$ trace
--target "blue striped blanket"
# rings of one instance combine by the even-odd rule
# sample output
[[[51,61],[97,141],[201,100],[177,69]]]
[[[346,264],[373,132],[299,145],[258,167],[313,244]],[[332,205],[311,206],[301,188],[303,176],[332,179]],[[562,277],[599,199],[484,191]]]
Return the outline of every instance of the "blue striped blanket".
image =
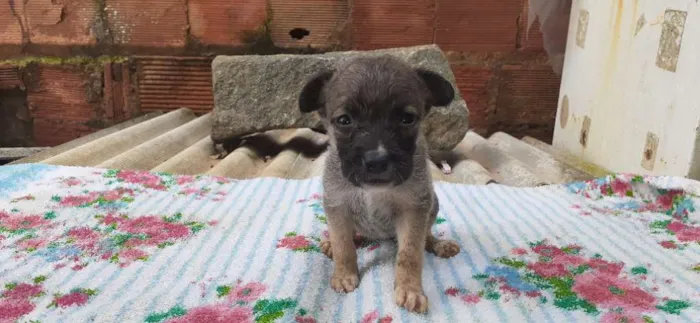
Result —
[[[441,209],[433,229],[435,234],[459,242],[463,252],[451,259],[441,259],[426,253],[423,284],[430,303],[427,315],[411,314],[396,306],[393,299],[393,278],[396,247],[393,243],[356,239],[362,281],[356,291],[347,295],[335,293],[328,285],[333,263],[319,251],[319,242],[326,228],[320,179],[290,180],[267,178],[243,180],[206,176],[177,176],[172,174],[53,166],[32,164],[0,167],[0,322],[363,322],[700,322],[700,183],[680,178],[616,175],[585,182],[533,188],[516,188],[497,185],[475,186],[435,183]]]

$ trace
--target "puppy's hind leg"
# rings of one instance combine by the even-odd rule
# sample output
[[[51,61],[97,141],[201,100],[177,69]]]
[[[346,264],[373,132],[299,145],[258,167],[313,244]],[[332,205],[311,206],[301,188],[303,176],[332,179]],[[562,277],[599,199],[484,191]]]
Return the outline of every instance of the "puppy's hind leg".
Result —
[[[439,239],[434,236],[428,227],[426,238],[425,250],[439,257],[444,258],[448,258],[452,257],[456,255],[460,252],[460,248],[458,244],[454,241],[450,240]],[[430,220],[431,226],[436,220],[439,208],[439,202],[436,195],[433,195],[435,203],[433,205],[430,215]]]
[[[426,240],[425,250],[441,258],[448,258],[452,257],[456,255],[460,252],[460,247],[455,241],[451,240],[439,239],[433,236],[432,232],[429,231],[427,235]]]

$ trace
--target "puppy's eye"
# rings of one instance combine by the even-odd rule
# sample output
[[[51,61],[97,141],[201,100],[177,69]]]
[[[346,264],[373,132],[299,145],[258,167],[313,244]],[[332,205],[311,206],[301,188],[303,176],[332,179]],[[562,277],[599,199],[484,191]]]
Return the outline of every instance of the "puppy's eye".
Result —
[[[410,125],[414,123],[416,119],[416,116],[410,113],[402,113],[400,117],[400,122],[405,125]]]
[[[347,115],[341,115],[335,119],[336,124],[343,126],[347,126],[351,124],[352,122],[351,118]]]

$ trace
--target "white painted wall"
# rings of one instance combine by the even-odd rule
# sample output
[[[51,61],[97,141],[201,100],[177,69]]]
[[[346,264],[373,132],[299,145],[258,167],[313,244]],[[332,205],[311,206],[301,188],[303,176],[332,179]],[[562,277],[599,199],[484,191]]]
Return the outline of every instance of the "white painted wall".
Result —
[[[573,0],[562,82],[553,143],[556,148],[562,149],[615,172],[685,176],[700,179],[700,158],[698,130],[700,125],[700,3],[696,0]],[[658,63],[663,31],[679,30],[669,9],[687,13],[680,40],[680,51],[674,73],[672,64]],[[585,146],[581,144],[581,135],[586,117],[590,118],[590,125],[585,138]],[[658,139],[657,149],[646,145],[648,134]],[[588,15],[587,30],[583,36],[587,11]],[[665,41],[678,41],[673,37],[664,37]],[[667,61],[671,54],[662,54]]]

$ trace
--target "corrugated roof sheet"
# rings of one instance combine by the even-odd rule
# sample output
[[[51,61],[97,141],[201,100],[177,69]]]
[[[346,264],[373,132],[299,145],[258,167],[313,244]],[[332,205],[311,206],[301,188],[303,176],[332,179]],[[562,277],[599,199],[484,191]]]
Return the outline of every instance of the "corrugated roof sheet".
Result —
[[[197,117],[190,109],[183,108],[163,114],[154,113],[79,139],[12,163],[43,163],[50,164],[148,170],[181,174],[209,174],[242,179],[260,177],[272,177],[300,179],[321,175],[326,152],[327,139],[325,135],[306,129],[275,130],[246,137],[237,145],[224,149],[215,147],[209,136],[211,118],[209,114]],[[513,186],[532,186],[592,178],[590,172],[598,172],[594,166],[578,164],[574,158],[552,149],[549,145],[530,138],[520,140],[503,133],[497,133],[486,139],[470,131],[453,151],[432,153],[430,167],[435,180],[448,182],[481,185],[495,182]]]

